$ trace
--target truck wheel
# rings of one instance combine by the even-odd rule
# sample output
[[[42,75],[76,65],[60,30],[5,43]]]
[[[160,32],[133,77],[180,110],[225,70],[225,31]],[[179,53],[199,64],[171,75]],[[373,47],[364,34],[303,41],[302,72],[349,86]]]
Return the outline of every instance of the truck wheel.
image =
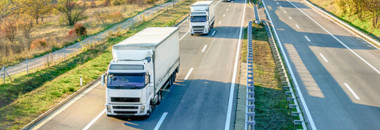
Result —
[[[162,96],[161,91],[158,95],[158,99],[156,105],[160,104],[161,100],[162,100]]]
[[[154,108],[154,106],[152,105],[150,105],[149,110],[148,110],[146,115],[142,117],[146,119],[147,118],[150,116]]]
[[[171,85],[172,80],[172,76],[170,76],[167,82],[168,86],[165,88],[170,88],[172,84]]]
[[[171,78],[172,78],[171,86],[172,85],[173,85],[175,81],[175,74],[173,74]]]

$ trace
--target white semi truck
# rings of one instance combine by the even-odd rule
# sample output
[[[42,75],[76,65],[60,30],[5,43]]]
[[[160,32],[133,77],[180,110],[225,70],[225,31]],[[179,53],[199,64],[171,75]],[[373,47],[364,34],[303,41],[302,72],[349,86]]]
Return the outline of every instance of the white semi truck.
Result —
[[[214,26],[215,19],[215,15],[214,10],[215,2],[213,1],[197,1],[190,6],[190,31],[191,35],[196,34],[208,34]]]
[[[103,85],[106,84],[106,105],[107,116],[116,116],[120,115],[135,116],[149,116],[156,105],[159,104],[162,98],[162,90],[173,84],[180,65],[179,48],[179,38],[178,27],[151,27],[143,30],[123,41],[113,46],[112,50],[113,60],[110,62],[108,70],[106,74],[102,76]]]

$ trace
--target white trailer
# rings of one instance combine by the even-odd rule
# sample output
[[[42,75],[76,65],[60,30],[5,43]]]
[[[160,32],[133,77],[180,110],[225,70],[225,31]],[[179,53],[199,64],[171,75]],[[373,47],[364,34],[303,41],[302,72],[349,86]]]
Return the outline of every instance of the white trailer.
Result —
[[[106,104],[107,116],[116,116],[120,115],[137,116],[149,116],[155,105],[159,104],[162,98],[161,93],[163,89],[173,84],[176,74],[179,70],[180,61],[179,52],[179,40],[178,27],[151,27],[143,30],[123,41],[113,46],[112,51],[113,59],[110,63],[107,74],[102,77],[103,84],[106,83]]]
[[[215,2],[213,1],[197,1],[190,6],[190,31],[191,35],[196,34],[208,34],[214,26],[215,18],[215,14],[214,10]]]

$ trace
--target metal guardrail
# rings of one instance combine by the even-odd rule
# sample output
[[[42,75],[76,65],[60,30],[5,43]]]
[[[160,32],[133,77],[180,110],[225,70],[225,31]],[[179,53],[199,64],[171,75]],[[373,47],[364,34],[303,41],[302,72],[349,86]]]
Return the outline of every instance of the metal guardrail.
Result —
[[[253,57],[252,38],[252,21],[250,21],[248,25],[248,32],[247,30],[248,39],[247,50],[248,48],[247,55],[247,88],[246,93],[247,91],[246,102],[246,107],[245,126],[245,130],[254,130],[255,128],[255,109],[254,86],[253,67]]]
[[[284,91],[285,89],[286,100],[288,103],[288,107],[291,112],[290,115],[295,118],[293,118],[293,122],[295,127],[299,125],[301,125],[304,130],[308,129],[307,128],[302,112],[297,100],[298,98],[293,90],[291,86],[291,82],[286,71],[287,67],[285,66],[279,51],[270,27],[270,23],[268,23],[264,21],[262,21],[265,27],[268,36],[268,40],[270,44],[273,55],[281,81],[281,86],[282,84]],[[297,117],[300,119],[295,119]]]

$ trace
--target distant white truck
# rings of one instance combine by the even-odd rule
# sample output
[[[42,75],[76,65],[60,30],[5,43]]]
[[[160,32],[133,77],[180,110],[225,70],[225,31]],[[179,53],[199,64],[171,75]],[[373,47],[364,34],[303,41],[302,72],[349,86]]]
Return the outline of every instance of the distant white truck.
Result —
[[[213,1],[197,1],[190,6],[190,31],[191,35],[196,34],[208,34],[214,26],[215,18],[214,8],[215,2]]]
[[[113,60],[110,62],[107,74],[102,76],[103,85],[106,84],[106,103],[105,105],[108,116],[128,115],[129,116],[149,116],[156,105],[159,104],[162,98],[162,90],[171,85],[175,82],[176,75],[179,70],[180,63],[179,50],[179,38],[178,27],[151,27],[143,30],[123,41],[113,46],[112,50]]]

